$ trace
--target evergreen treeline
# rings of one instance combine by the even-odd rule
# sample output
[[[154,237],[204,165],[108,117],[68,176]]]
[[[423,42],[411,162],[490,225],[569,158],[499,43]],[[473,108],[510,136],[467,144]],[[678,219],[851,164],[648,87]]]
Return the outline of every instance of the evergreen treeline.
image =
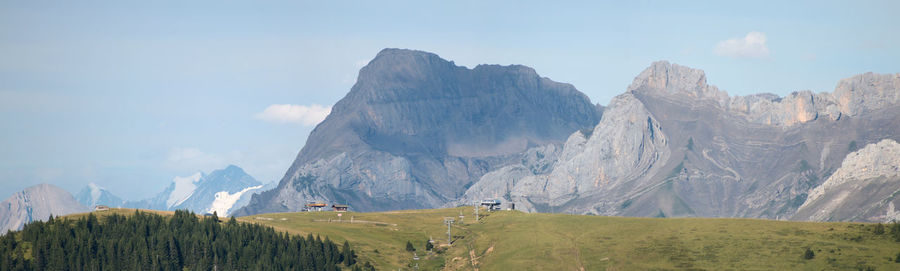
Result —
[[[362,269],[361,264],[356,264],[356,253],[346,241],[341,248],[327,238],[294,236],[275,231],[271,228],[247,223],[237,223],[234,218],[220,223],[217,217],[200,218],[188,211],[178,211],[170,218],[155,214],[135,211],[134,215],[128,216],[112,214],[99,221],[93,214],[74,220],[50,218],[47,222],[36,222],[28,224],[19,232],[9,232],[0,238],[0,270],[339,270],[343,267],[350,267],[354,270]],[[367,261],[364,269],[375,270]]]

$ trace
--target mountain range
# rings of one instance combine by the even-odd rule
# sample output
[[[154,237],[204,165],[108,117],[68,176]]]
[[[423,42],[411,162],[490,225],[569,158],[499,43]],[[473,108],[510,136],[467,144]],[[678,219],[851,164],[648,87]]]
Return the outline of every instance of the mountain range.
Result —
[[[502,195],[527,210],[550,212],[554,211],[603,215],[737,217],[810,220],[880,220],[875,217],[807,217],[795,213],[807,200],[811,192],[830,178],[840,178],[842,163],[848,155],[862,147],[885,140],[892,143],[900,138],[900,109],[897,105],[900,89],[900,75],[861,74],[841,81],[833,93],[796,92],[784,97],[768,94],[731,97],[707,83],[704,71],[658,61],[638,75],[626,92],[614,98],[600,123],[589,133],[574,133],[556,155],[545,155],[554,166],[547,173],[525,174],[514,170],[530,164],[511,165],[503,171],[487,175],[468,191],[468,199]],[[878,198],[883,204],[877,208],[883,214],[891,197]],[[870,172],[874,176],[891,175],[890,170],[881,169]],[[863,156],[861,163],[872,164],[874,156]],[[887,155],[896,163],[900,157]],[[894,178],[888,181],[896,184],[900,179]],[[856,193],[850,197],[867,197]]]
[[[227,216],[235,210],[249,203],[250,195],[266,189],[274,188],[274,183],[264,185],[235,165],[230,165],[223,169],[216,170],[207,175],[200,172],[187,177],[175,177],[168,187],[153,198],[137,201],[126,201],[97,184],[90,183],[74,196],[61,188],[48,184],[42,184],[27,188],[4,201],[0,210],[0,230],[3,234],[8,230],[18,230],[27,223],[45,220],[51,215],[58,216],[90,211],[96,206],[101,205],[116,208],[135,208],[159,210],[188,210],[202,214],[215,212],[221,217]]]
[[[498,200],[523,211],[602,215],[656,217],[739,217],[790,220],[883,222],[900,219],[900,143],[900,74],[864,73],[839,81],[833,92],[796,91],[784,97],[767,93],[735,97],[708,83],[704,71],[663,61],[655,62],[638,74],[630,85],[605,107],[594,103],[572,85],[552,81],[526,66],[479,65],[470,69],[427,52],[402,49],[384,49],[360,70],[357,82],[313,131],[280,182],[264,185],[236,166],[174,179],[170,185],[154,197],[138,201],[123,200],[93,182],[75,195],[47,184],[27,188],[6,200],[0,212],[1,229],[19,229],[23,224],[53,216],[86,211],[96,205],[163,210],[187,209],[199,213],[217,212],[220,216],[299,211],[310,201],[349,205],[352,211],[377,211],[461,206],[487,199]]]
[[[606,215],[675,217],[743,217],[776,219],[884,221],[896,215],[894,195],[900,190],[897,168],[900,157],[891,146],[900,138],[900,74],[862,74],[839,81],[833,93],[794,92],[784,97],[772,94],[733,96],[708,83],[704,71],[660,61],[641,71],[628,88],[605,107],[595,105],[574,87],[539,76],[533,69],[523,66],[480,65],[472,69],[458,66],[431,53],[400,49],[385,49],[361,69],[356,83],[345,97],[336,103],[330,115],[314,129],[297,158],[275,189],[254,195],[249,205],[235,212],[239,215],[300,210],[308,200],[350,204],[353,210],[370,211],[458,206],[484,199],[501,199],[524,211]]]
[[[249,202],[249,196],[262,189],[264,185],[235,165],[230,165],[225,168],[213,171],[208,176],[201,172],[185,177],[175,177],[170,185],[164,190],[152,198],[134,202],[125,202],[123,207],[160,210],[179,210],[184,209],[199,213],[211,213],[215,211],[220,216],[227,216],[236,206],[241,207]]]

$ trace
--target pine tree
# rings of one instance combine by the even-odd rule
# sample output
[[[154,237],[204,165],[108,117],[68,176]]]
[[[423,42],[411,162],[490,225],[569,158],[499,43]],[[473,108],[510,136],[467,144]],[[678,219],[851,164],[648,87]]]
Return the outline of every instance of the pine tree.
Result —
[[[349,259],[350,265],[352,265],[356,264],[357,260],[357,256],[355,252],[355,250],[350,250],[350,254]]]
[[[9,232],[4,236],[0,236],[0,270],[183,270],[209,270],[213,269],[228,270],[340,270],[339,265],[343,262],[348,266],[356,266],[356,255],[348,242],[344,242],[343,250],[328,238],[314,237],[310,234],[307,238],[291,235],[258,225],[239,223],[232,217],[227,223],[220,224],[211,219],[199,219],[194,213],[178,210],[171,218],[137,211],[131,217],[112,214],[100,220],[92,214],[75,220],[61,219],[57,217],[50,221],[29,223],[19,232]],[[25,260],[24,249],[19,248],[17,239],[31,243],[31,260]]]
[[[352,261],[351,249],[349,243],[345,240],[344,244],[343,242],[343,247],[341,260],[346,266],[350,266],[353,264]]]

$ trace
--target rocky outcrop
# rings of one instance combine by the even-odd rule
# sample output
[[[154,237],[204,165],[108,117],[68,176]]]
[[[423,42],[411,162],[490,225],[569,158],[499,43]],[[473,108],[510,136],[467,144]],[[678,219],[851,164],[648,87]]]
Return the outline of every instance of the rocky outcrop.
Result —
[[[655,175],[658,171],[662,161],[667,161],[670,154],[666,137],[661,131],[659,124],[638,99],[631,94],[627,93],[613,99],[599,124],[592,130],[579,131],[571,135],[558,155],[544,155],[549,158],[556,157],[555,161],[536,161],[542,164],[553,165],[547,173],[526,169],[534,167],[531,161],[524,159],[522,164],[504,168],[499,172],[492,172],[487,174],[469,190],[462,202],[471,202],[489,195],[507,194],[506,199],[516,203],[516,207],[524,210],[547,212],[566,204],[572,204],[584,198],[592,198],[593,212],[607,214],[615,214],[615,203],[623,201],[629,196],[630,192],[647,188],[636,184]],[[594,197],[599,195],[607,196],[600,198]]]
[[[838,106],[842,113],[854,116],[875,112],[882,108],[891,107],[896,107],[900,99],[900,74],[875,74],[870,72],[845,79],[840,81],[831,97]]]
[[[526,151],[519,162],[498,169],[488,173],[483,176],[469,188],[461,198],[445,205],[449,207],[472,204],[474,202],[478,202],[484,199],[501,199],[509,201],[513,201],[513,197],[520,199],[522,195],[520,191],[526,183],[536,183],[538,178],[552,171],[560,153],[561,147],[554,144],[548,144],[548,145],[532,148]],[[534,207],[530,205],[526,206],[519,206],[520,210],[533,211]],[[584,137],[583,132],[578,132],[571,136],[580,135],[583,143]],[[577,140],[570,137],[569,141]],[[592,130],[584,130],[588,133]],[[534,193],[526,193],[530,195]],[[519,191],[514,194],[514,191]]]
[[[838,169],[824,182],[813,189],[794,217],[798,220],[833,221],[843,221],[850,220],[855,221],[888,222],[895,220],[900,220],[900,216],[894,209],[894,204],[900,204],[900,200],[897,196],[900,192],[900,144],[890,139],[885,139],[880,142],[867,145],[858,151],[848,154]]]
[[[43,221],[47,219],[52,215],[57,217],[70,214],[90,211],[90,209],[78,203],[70,193],[58,187],[48,184],[41,184],[35,186],[29,187],[22,191],[16,193],[11,197],[0,203],[0,231],[4,234],[9,230],[20,230],[25,224],[36,221]]]
[[[593,127],[600,118],[601,108],[590,103],[589,99],[570,85],[555,82],[539,76],[533,69],[523,66],[480,65],[472,69],[458,66],[431,53],[397,49],[384,49],[360,71],[358,80],[349,93],[334,106],[330,115],[314,129],[297,158],[276,189],[257,196],[241,214],[300,210],[307,201],[320,200],[350,204],[353,210],[364,211],[438,207],[457,199],[485,173],[510,164],[529,148],[551,144],[561,144],[571,133],[586,127]]]
[[[857,116],[898,104],[900,100],[900,74],[878,74],[868,73],[841,80],[833,93],[813,93],[809,91],[794,92],[784,98],[773,94],[758,94],[746,96],[731,96],[712,85],[708,85],[703,71],[661,61],[654,63],[647,69],[637,76],[628,90],[633,91],[641,91],[646,95],[665,96],[689,104],[706,101],[717,105],[727,112],[736,114],[751,122],[779,126],[792,126],[825,117],[835,121],[842,116]]]

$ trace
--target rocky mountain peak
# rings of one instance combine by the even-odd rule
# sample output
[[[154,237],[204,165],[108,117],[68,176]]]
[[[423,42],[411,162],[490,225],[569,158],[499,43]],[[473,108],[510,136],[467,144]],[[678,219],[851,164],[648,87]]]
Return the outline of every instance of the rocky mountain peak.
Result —
[[[237,166],[233,165],[228,165],[226,168],[215,170],[208,175],[207,178],[212,178],[212,176],[221,175],[229,178],[240,179],[247,178],[252,179],[243,169]]]
[[[900,73],[894,74],[877,74],[869,72],[867,73],[858,75],[839,81],[832,96],[836,104],[838,104],[841,112],[853,116],[867,113],[888,106],[897,104],[900,100]]]
[[[653,63],[636,77],[628,88],[629,91],[653,95],[662,95],[667,96],[672,95],[685,96],[695,98],[703,98],[720,99],[723,94],[726,98],[728,94],[720,93],[716,87],[708,85],[704,71],[663,61],[658,61]]]
[[[16,193],[0,204],[0,232],[4,233],[8,230],[17,230],[26,224],[35,221],[46,220],[51,215],[58,216],[81,212],[85,212],[90,210],[89,208],[79,204],[71,194],[63,189],[56,186],[45,183],[26,188],[22,191]]]
[[[330,115],[314,129],[300,153],[275,191],[264,193],[248,207],[248,212],[299,210],[306,200],[330,199],[356,202],[353,208],[360,211],[411,208],[438,207],[463,193],[466,187],[491,168],[508,162],[532,147],[564,142],[576,130],[596,126],[603,110],[591,103],[588,97],[569,84],[559,83],[539,76],[532,68],[520,65],[479,65],[472,69],[459,66],[432,53],[401,49],[384,49],[360,71],[358,80],[347,95],[335,104]]]
[[[558,83],[546,78],[541,78],[532,68],[520,65],[480,65],[473,69],[459,66],[432,53],[401,49],[384,49],[360,71],[359,79],[348,94],[335,105],[330,115],[312,132],[308,141],[318,144],[307,144],[298,156],[298,163],[310,163],[317,159],[328,158],[341,152],[369,148],[394,154],[456,155],[463,156],[488,156],[521,152],[530,146],[555,141],[561,142],[574,130],[592,126],[599,121],[600,111],[587,97],[569,84]]]
[[[90,208],[99,205],[106,205],[112,207],[122,207],[125,201],[113,194],[103,187],[91,182],[78,193],[75,195],[75,199],[81,204]]]
[[[394,49],[388,48],[378,53],[375,58],[360,70],[357,82],[353,89],[357,92],[367,93],[374,90],[389,90],[395,87],[407,89],[410,82],[424,82],[432,80],[440,80],[441,75],[459,68],[452,62],[443,59],[435,54],[421,51],[404,49]],[[384,93],[370,93],[371,99],[395,97],[391,95],[382,96]],[[348,96],[355,94],[351,92]]]

